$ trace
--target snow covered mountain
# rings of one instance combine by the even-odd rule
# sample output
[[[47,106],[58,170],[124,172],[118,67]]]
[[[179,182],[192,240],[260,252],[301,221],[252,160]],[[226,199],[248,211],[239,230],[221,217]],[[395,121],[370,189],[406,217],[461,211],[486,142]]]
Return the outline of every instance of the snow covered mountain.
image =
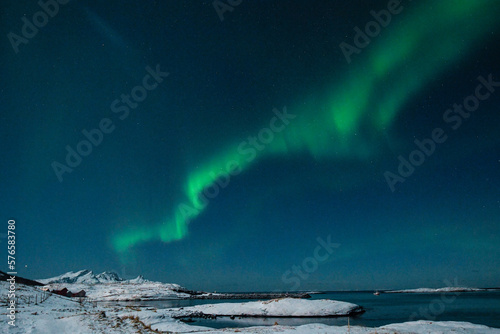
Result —
[[[90,270],[82,270],[75,272],[71,271],[61,275],[50,278],[37,280],[44,284],[62,283],[71,284],[79,283],[83,284],[87,284],[108,283],[120,282],[125,281],[116,274],[117,273],[111,272],[104,272],[96,275]]]
[[[99,274],[95,276],[97,280],[101,283],[107,282],[105,283],[115,282],[119,282],[124,280],[118,276],[119,275],[113,272],[109,272],[105,271],[105,272]]]

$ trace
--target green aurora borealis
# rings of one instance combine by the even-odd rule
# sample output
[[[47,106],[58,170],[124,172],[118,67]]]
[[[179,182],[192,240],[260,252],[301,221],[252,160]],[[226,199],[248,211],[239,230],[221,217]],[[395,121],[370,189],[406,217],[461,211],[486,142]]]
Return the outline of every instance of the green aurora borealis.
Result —
[[[498,22],[497,15],[500,5],[491,3],[487,6],[480,2],[464,0],[460,1],[448,1],[412,3],[401,2],[402,12],[392,17],[392,22],[386,27],[358,54],[352,54],[352,61],[342,80],[332,80],[328,96],[319,102],[311,103],[304,101],[288,108],[288,112],[298,116],[262,150],[255,150],[256,157],[243,155],[239,146],[246,138],[236,138],[220,151],[188,173],[182,200],[171,206],[172,214],[157,224],[149,225],[138,222],[128,229],[119,232],[113,239],[114,250],[122,254],[138,244],[160,240],[167,243],[185,238],[188,234],[188,223],[202,213],[211,200],[202,194],[210,186],[220,187],[215,183],[220,175],[228,173],[228,164],[235,162],[240,172],[246,170],[267,156],[282,156],[308,153],[316,159],[331,158],[335,159],[350,158],[357,159],[362,163],[378,153],[377,143],[382,140],[383,132],[389,128],[398,114],[404,112],[404,104],[429,82],[452,68],[481,42]],[[471,26],[467,23],[472,17],[481,18],[481,24]],[[352,38],[346,41],[352,44]]]

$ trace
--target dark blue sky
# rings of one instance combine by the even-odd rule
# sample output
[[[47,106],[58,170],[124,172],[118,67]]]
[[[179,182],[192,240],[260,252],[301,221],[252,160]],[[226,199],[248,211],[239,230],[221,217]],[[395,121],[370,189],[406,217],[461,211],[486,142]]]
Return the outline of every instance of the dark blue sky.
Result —
[[[8,219],[16,219],[18,274],[37,279],[86,268],[98,271],[113,270],[127,278],[141,274],[150,279],[178,283],[192,289],[219,290],[317,290],[397,288],[446,285],[445,280],[469,286],[499,286],[500,273],[500,173],[500,86],[486,85],[478,77],[500,82],[497,2],[444,1],[440,4],[401,2],[386,25],[363,46],[355,46],[356,26],[363,30],[374,18],[370,11],[388,11],[388,1],[242,1],[220,17],[212,2],[180,1],[74,1],[60,5],[57,13],[31,37],[13,47],[11,32],[23,39],[23,25],[42,9],[33,1],[2,2],[1,26],[2,38],[0,133],[2,142],[0,211],[6,232]],[[220,166],[232,160],[239,162],[240,172],[194,216],[179,218],[179,203],[193,204],[207,188],[221,181]],[[283,107],[297,117],[251,158],[236,147],[262,132]],[[75,150],[85,138],[83,131],[97,128],[109,119],[99,144],[67,173],[55,174],[54,161],[66,166],[67,146]],[[402,182],[387,182],[388,171],[398,178],[399,157],[425,160]],[[441,129],[446,137],[429,156],[412,152],[418,148],[413,141],[431,138],[434,129]],[[467,118],[447,109],[465,101],[480,103]],[[134,107],[120,100],[132,92],[148,94]],[[156,82],[150,73],[157,68],[169,73]],[[343,42],[358,50],[347,57],[341,46]],[[333,249],[319,248],[328,240],[337,245]],[[118,99],[121,112],[110,107]],[[482,101],[476,97],[478,85]]]

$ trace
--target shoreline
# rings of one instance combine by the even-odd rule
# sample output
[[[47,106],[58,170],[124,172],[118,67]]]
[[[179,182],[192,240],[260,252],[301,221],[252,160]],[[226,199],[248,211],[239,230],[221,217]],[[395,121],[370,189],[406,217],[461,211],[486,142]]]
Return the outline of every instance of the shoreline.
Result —
[[[355,317],[366,310],[360,306],[356,308],[345,309],[337,307],[344,313],[338,316],[332,315],[322,317],[319,313],[309,316],[291,315],[286,307],[280,309],[282,313],[278,316],[272,316],[276,308],[271,307],[258,315],[232,314],[226,314],[219,308],[215,317],[208,314],[207,319],[222,318],[272,319],[269,325],[251,325],[243,327],[232,327],[216,328],[208,326],[199,326],[194,323],[187,323],[181,319],[196,318],[196,314],[188,307],[161,308],[152,306],[122,305],[107,305],[99,303],[80,303],[76,300],[52,294],[42,302],[36,303],[27,303],[28,297],[32,300],[43,291],[38,288],[27,286],[21,283],[16,291],[20,298],[20,302],[16,311],[16,326],[9,328],[9,332],[17,334],[29,332],[34,328],[44,329],[48,332],[83,334],[99,332],[105,332],[110,334],[135,332],[139,329],[143,332],[152,331],[185,333],[194,332],[211,334],[226,333],[260,333],[264,334],[277,332],[286,333],[322,333],[335,334],[349,331],[354,334],[363,334],[372,332],[405,334],[410,333],[426,333],[430,331],[438,333],[445,333],[453,331],[457,333],[472,333],[481,334],[500,333],[500,328],[460,321],[440,321],[422,320],[391,323],[386,325],[365,327],[361,325],[329,325],[315,322],[302,324],[284,325],[278,318],[298,319]],[[263,307],[280,302],[265,302],[244,302],[240,304],[239,312],[248,311],[248,306],[252,303],[262,303],[257,307],[249,308],[261,312]],[[293,310],[300,309],[296,307],[297,302],[307,304],[315,300],[305,299],[292,299]],[[219,304],[201,304],[201,309],[210,310]],[[205,315],[210,312],[202,312],[197,315]],[[312,309],[320,310],[319,306]],[[310,309],[302,307],[303,311]]]

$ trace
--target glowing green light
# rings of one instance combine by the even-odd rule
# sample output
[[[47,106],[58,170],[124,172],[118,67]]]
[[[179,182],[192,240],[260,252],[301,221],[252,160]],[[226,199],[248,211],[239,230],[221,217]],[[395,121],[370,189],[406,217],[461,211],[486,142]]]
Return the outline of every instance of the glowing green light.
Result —
[[[290,108],[291,112],[298,115],[263,151],[257,151],[252,159],[247,155],[242,154],[238,147],[242,138],[237,139],[218,154],[189,173],[184,188],[184,200],[175,205],[173,216],[157,226],[142,226],[121,233],[112,240],[116,252],[123,252],[137,244],[154,240],[169,242],[185,238],[188,234],[188,223],[202,213],[209,203],[204,192],[208,187],[215,185],[221,176],[228,173],[228,166],[233,162],[243,171],[266,155],[283,155],[309,152],[316,160],[325,157],[366,159],[377,152],[377,145],[369,138],[363,137],[362,129],[369,129],[375,133],[381,133],[392,124],[406,102],[439,74],[450,68],[463,58],[497,22],[498,2],[487,2],[464,0],[443,0],[415,4],[407,2],[404,14],[393,18],[393,23],[384,30],[379,40],[374,39],[358,58],[352,62],[349,76],[331,87],[331,95],[324,101],[306,103]]]

